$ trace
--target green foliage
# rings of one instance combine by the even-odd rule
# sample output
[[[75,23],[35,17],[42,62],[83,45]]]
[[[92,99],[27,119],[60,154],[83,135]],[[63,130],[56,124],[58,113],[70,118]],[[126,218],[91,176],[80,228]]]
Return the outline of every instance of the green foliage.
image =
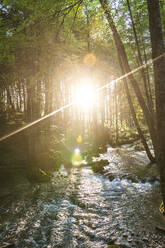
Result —
[[[66,104],[72,97],[72,90],[77,82],[79,83],[81,76],[85,74],[91,74],[95,85],[99,87],[110,81],[114,77],[118,77],[120,73],[119,65],[111,30],[98,0],[89,1],[63,0],[59,1],[49,0],[30,0],[26,1],[20,0],[4,0],[0,6],[0,67],[1,71],[0,80],[0,119],[5,123],[21,126],[25,124],[25,120],[32,121]],[[111,88],[107,88],[107,93],[104,92],[103,96],[107,102],[105,103],[104,110],[109,111],[107,123],[107,129],[104,133],[104,123],[100,125],[100,113],[104,111],[95,106],[98,113],[98,119],[97,130],[88,132],[88,145],[94,146],[86,157],[91,161],[93,157],[104,151],[101,147],[109,142],[114,145],[131,142],[136,139],[138,135],[131,121],[128,103],[124,93],[123,82],[118,82],[117,89]],[[58,169],[61,163],[70,161],[73,150],[76,146],[76,137],[84,132],[83,121],[73,121],[74,109],[71,109],[70,114],[63,113],[59,115],[59,124],[64,126],[67,131],[64,139],[49,145],[49,140],[44,140],[47,147],[39,150],[38,166],[42,168],[46,167],[51,168]],[[138,67],[137,56],[137,51],[130,18],[126,1],[118,1],[110,0],[110,6],[115,23],[123,41],[132,68]],[[143,55],[145,50],[147,58],[151,57],[150,40],[148,29],[148,19],[146,1],[131,1],[131,7],[137,30],[140,47]],[[130,89],[137,117],[144,131],[146,132],[146,124],[140,107],[131,88]],[[84,63],[84,56],[89,52],[96,56],[96,64],[91,67]],[[137,73],[136,77],[141,88],[144,92],[141,76]],[[118,143],[116,144],[116,123],[115,118],[117,119],[118,131]],[[68,128],[66,123],[69,119],[72,120],[73,126]],[[86,140],[84,139],[81,148],[83,153]],[[115,94],[117,101],[117,114],[115,108]],[[153,77],[149,69],[149,78]],[[56,140],[50,132],[51,139]],[[12,109],[12,102],[15,109],[15,113]],[[19,111],[22,112],[22,116],[18,116]],[[39,141],[38,147],[42,146],[44,142],[41,145]],[[30,114],[30,119],[26,118]],[[79,115],[77,119],[82,119]],[[39,139],[40,135],[36,137]]]

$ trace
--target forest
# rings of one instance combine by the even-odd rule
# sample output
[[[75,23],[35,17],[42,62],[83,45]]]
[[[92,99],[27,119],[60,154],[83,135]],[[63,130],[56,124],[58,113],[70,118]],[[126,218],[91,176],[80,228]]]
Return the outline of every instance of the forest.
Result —
[[[165,247],[165,120],[165,1],[159,0],[0,0],[0,248],[11,247],[71,248],[78,247],[101,248],[144,247],[161,248]]]

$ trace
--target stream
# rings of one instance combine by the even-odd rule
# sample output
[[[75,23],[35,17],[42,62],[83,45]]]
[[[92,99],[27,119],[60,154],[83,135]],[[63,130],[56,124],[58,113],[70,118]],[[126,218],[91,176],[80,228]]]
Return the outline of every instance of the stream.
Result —
[[[108,148],[107,152],[99,157],[109,160],[109,165],[106,166],[105,171],[102,175],[93,173],[90,167],[77,168],[73,168],[71,175],[66,175],[67,172],[63,169],[59,172],[55,172],[50,183],[46,184],[36,184],[32,185],[27,183],[18,184],[11,188],[11,194],[0,199],[0,246],[6,243],[13,243],[18,248],[107,248],[112,244],[120,244],[124,247],[137,248],[165,248],[165,234],[156,228],[157,225],[164,224],[163,218],[159,212],[159,206],[161,201],[159,185],[159,181],[151,182],[133,182],[126,177],[120,178],[117,174],[123,170],[124,165],[127,163],[134,165],[134,161],[144,166],[148,161],[144,152],[135,152],[132,147],[124,146],[121,148]],[[108,174],[114,172],[116,175],[114,179],[110,180]],[[125,155],[121,156],[120,152]]]

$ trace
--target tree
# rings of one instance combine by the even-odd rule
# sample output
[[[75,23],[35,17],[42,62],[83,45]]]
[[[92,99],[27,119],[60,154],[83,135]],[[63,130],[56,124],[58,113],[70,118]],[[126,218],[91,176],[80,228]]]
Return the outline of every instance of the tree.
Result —
[[[165,203],[165,51],[163,37],[162,32],[161,19],[160,12],[159,1],[151,0],[147,0],[148,5],[149,21],[150,34],[151,36],[152,56],[153,60],[156,59],[153,63],[154,77],[155,86],[156,104],[157,129],[158,149],[157,162],[159,166],[160,170],[160,177],[161,189],[164,205]]]

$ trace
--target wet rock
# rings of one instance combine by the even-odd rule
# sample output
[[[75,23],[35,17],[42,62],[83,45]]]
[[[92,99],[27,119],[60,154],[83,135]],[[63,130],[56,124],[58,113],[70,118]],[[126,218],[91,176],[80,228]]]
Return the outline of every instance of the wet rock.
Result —
[[[123,237],[128,237],[129,235],[129,233],[127,232],[125,233],[123,233]]]
[[[101,145],[98,149],[99,153],[105,153],[107,151],[107,147],[103,147]]]
[[[106,159],[102,159],[99,161],[101,164],[101,165],[105,166],[109,164],[109,161]]]
[[[111,233],[113,234],[114,234],[115,230],[113,233],[113,231],[109,234],[111,235],[111,237],[108,241],[107,244],[110,245],[114,245],[116,241],[116,238],[112,238],[112,236]]]
[[[136,175],[134,174],[130,174],[128,173],[123,175],[122,174],[121,179],[125,179],[129,180],[134,183],[138,183],[139,180],[138,179]]]
[[[7,243],[1,246],[0,247],[1,248],[16,248],[15,244],[13,243]]]
[[[160,182],[158,181],[160,181],[160,176],[156,176],[156,181]]]
[[[131,174],[133,175],[129,174],[127,178],[129,180],[133,182],[134,183],[138,183],[139,180],[138,179],[136,176],[137,175]]]
[[[103,173],[104,169],[105,166],[109,164],[109,161],[105,159],[100,159],[102,160],[95,161],[91,163],[90,162],[90,166],[91,166],[93,171],[96,173]]]
[[[129,246],[124,245],[112,244],[114,245],[109,245],[108,248],[129,248]]]
[[[140,178],[141,183],[146,183],[147,182],[147,178],[145,177],[141,177],[143,178]]]
[[[36,169],[29,170],[27,173],[27,177],[29,181],[29,182],[34,183],[46,183],[50,181],[51,177],[51,175],[50,175],[41,169],[39,168],[34,168]]]
[[[165,226],[156,225],[158,226],[154,227],[161,232],[165,233]]]
[[[116,176],[114,174],[110,174],[109,176],[109,180],[112,181],[114,180]]]
[[[148,242],[149,241],[147,237],[143,237],[145,238],[142,238],[142,241]]]
[[[154,183],[155,182],[157,177],[155,176],[153,176],[148,179],[148,180],[150,183]]]
[[[93,164],[89,164],[92,166],[92,170],[96,173],[102,173],[104,169],[104,165],[101,164],[100,161],[96,161],[96,162],[91,163]]]
[[[108,248],[121,248],[121,246],[119,245],[109,245]]]

